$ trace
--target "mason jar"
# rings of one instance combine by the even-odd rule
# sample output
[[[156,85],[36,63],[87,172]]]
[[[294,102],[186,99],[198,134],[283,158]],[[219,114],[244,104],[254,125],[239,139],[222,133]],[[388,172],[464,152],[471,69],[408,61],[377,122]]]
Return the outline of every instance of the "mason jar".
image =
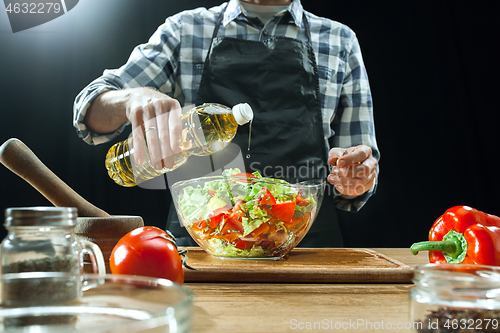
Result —
[[[416,285],[410,292],[410,314],[414,332],[500,332],[500,267],[462,264],[428,264],[416,267],[413,281]]]
[[[102,253],[98,246],[91,242],[78,238],[74,231],[77,222],[77,209],[70,207],[22,207],[20,208],[8,208],[5,212],[5,221],[4,225],[8,232],[1,245],[1,270],[3,278],[2,289],[2,305],[37,305],[43,303],[57,302],[63,300],[73,300],[82,294],[81,277],[83,273],[83,255],[88,254],[92,260],[95,274],[104,275],[106,271]],[[51,285],[35,283],[29,283],[25,277],[43,273],[48,272],[64,273],[71,278],[67,281],[54,280]]]

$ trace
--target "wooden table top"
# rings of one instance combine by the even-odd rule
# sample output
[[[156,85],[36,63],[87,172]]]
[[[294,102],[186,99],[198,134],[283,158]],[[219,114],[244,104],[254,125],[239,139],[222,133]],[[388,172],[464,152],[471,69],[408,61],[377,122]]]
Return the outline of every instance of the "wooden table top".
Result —
[[[282,283],[246,282],[242,283],[232,282],[187,282],[183,285],[191,290],[195,296],[193,319],[193,332],[240,332],[325,332],[329,331],[354,332],[378,332],[386,330],[397,332],[413,332],[403,327],[410,324],[409,313],[409,291],[414,285],[410,283]],[[414,257],[407,248],[401,249],[378,248],[373,250],[412,267],[429,262],[425,252]]]

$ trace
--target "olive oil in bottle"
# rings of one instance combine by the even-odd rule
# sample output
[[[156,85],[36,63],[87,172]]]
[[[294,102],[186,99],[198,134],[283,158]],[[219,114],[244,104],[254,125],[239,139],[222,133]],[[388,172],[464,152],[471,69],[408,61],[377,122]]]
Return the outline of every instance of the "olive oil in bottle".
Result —
[[[174,165],[170,168],[155,169],[151,160],[145,139],[143,143],[145,155],[145,163],[137,164],[134,157],[134,150],[132,137],[127,139],[112,146],[107,153],[105,163],[109,176],[120,186],[131,187],[165,173],[173,170],[184,164],[190,155],[206,156],[223,149],[229,144],[236,134],[238,125],[243,125],[253,120],[253,112],[248,104],[239,104],[231,108],[218,104],[206,103],[192,109],[182,117],[182,153],[174,156]]]

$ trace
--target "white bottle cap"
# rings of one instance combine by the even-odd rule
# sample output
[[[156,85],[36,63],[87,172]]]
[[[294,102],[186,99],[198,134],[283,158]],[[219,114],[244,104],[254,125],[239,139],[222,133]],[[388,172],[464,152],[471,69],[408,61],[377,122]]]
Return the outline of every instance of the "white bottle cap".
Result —
[[[249,122],[253,119],[253,112],[251,107],[246,103],[242,103],[236,105],[232,108],[234,117],[239,125],[243,125]]]

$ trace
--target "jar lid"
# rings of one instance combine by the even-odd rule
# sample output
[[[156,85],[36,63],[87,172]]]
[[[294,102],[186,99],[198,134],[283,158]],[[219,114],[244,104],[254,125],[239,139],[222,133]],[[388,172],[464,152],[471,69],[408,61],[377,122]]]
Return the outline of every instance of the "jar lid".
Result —
[[[72,226],[76,225],[77,209],[73,207],[18,207],[16,208],[7,208],[5,212],[5,221],[4,226],[8,227],[11,226]]]
[[[243,125],[249,122],[253,119],[253,111],[249,104],[245,103],[241,103],[236,105],[232,108],[234,117],[239,125]]]

